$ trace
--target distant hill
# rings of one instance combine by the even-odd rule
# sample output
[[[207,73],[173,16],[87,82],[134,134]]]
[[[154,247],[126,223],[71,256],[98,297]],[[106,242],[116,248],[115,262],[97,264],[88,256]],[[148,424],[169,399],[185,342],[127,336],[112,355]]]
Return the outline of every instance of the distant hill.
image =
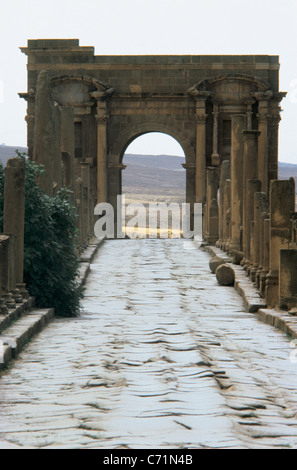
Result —
[[[167,155],[141,155],[125,154],[123,163],[128,166],[122,174],[123,178],[123,191],[127,194],[148,194],[158,196],[158,195],[182,198],[184,199],[186,173],[182,165],[186,161],[182,157]],[[23,147],[0,145],[0,163],[5,166],[9,158],[16,157],[16,150],[23,152],[27,152],[27,148]],[[295,178],[297,189],[297,164],[279,162],[279,178],[284,179]]]
[[[175,194],[180,195],[185,187],[185,171],[181,165],[185,162],[184,158],[175,156],[161,155],[157,156],[145,155],[138,155],[126,154],[123,163],[127,165],[127,169],[122,173],[123,177],[123,187],[127,194],[134,192],[138,194],[142,191],[145,194],[160,194],[164,193],[171,196]],[[297,192],[297,164],[279,162],[279,179],[288,179],[294,176],[296,183],[296,194]]]
[[[27,147],[23,147],[7,146],[2,144],[1,146],[0,144],[0,163],[4,166],[6,165],[7,161],[11,158],[17,157],[16,156],[16,150],[20,150],[18,151],[22,153],[25,152],[26,154],[27,150]]]

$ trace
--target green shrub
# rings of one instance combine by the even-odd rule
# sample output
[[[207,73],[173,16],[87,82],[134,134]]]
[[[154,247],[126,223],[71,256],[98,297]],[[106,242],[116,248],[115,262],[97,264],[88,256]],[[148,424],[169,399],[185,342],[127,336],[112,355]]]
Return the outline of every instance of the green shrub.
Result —
[[[77,244],[77,215],[75,207],[71,204],[69,191],[63,188],[54,195],[49,196],[42,191],[36,183],[36,177],[43,174],[44,170],[37,164],[25,158],[25,154],[16,153],[25,160],[26,169],[25,190],[25,223],[24,246],[24,279],[31,296],[35,297],[37,306],[41,308],[48,307],[54,307],[57,316],[77,316],[80,309],[80,302],[83,292],[77,281],[79,262],[76,248]],[[4,175],[2,167],[0,171],[0,189],[1,193],[0,210],[0,224],[3,218],[3,195]]]

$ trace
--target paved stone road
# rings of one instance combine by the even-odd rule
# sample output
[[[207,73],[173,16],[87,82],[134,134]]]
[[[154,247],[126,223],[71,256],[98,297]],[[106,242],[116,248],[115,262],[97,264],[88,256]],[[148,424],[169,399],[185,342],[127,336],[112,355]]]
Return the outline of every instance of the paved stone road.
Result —
[[[244,312],[242,301],[233,288],[220,287],[208,267],[209,255],[180,240],[117,240],[105,242],[96,257],[88,280],[83,314],[77,319],[56,319],[30,343],[0,380],[0,448],[7,448],[198,448],[252,448],[297,447],[297,365],[290,361],[290,341],[283,333],[259,321],[255,315]]]

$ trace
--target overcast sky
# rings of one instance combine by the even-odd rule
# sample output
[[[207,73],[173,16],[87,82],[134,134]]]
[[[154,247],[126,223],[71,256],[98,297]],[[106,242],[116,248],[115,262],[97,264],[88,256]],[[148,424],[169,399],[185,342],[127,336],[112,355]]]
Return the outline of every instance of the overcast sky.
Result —
[[[26,111],[26,103],[18,97],[17,93],[27,91],[26,57],[18,48],[27,45],[27,39],[46,38],[80,38],[80,46],[94,46],[96,55],[129,54],[266,54],[280,55],[280,91],[287,91],[288,95],[282,102],[282,120],[280,124],[280,141],[279,160],[292,163],[297,163],[296,137],[297,133],[297,0],[140,0],[12,0],[8,1],[0,0],[1,9],[0,50],[0,144],[26,146],[26,125],[24,118]],[[178,145],[171,145],[167,138],[158,140],[157,146],[146,136],[144,145],[129,147],[130,152],[180,154]]]

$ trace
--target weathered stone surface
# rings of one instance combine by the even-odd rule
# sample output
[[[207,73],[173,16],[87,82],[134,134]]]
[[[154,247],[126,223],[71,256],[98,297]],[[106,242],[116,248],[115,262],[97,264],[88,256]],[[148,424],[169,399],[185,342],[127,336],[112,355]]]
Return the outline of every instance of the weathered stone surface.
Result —
[[[234,285],[235,278],[234,271],[231,266],[227,264],[223,264],[218,267],[215,272],[216,276],[217,279],[219,283],[226,286],[230,286]]]
[[[226,261],[222,258],[216,256],[212,258],[211,259],[209,262],[209,266],[212,273],[215,273],[216,269],[221,265],[225,263]]]
[[[24,234],[25,212],[25,162],[21,157],[9,159],[4,171],[5,175],[4,202],[3,225],[3,230],[6,235],[10,235],[9,248],[10,253],[6,255],[7,270],[8,277],[15,279],[6,279],[6,282],[11,283],[10,287],[15,287],[15,283],[23,283],[24,249]],[[14,271],[12,276],[12,271]]]
[[[56,319],[29,344],[12,367],[1,375],[0,448],[110,448],[168,448],[252,448],[287,448],[296,446],[296,364],[290,361],[291,347],[286,334],[258,321],[255,315],[247,314],[235,289],[223,289],[209,272],[209,256],[200,250],[185,250],[183,242],[176,240],[128,240],[124,241],[107,241],[92,265],[81,317],[73,319]]]
[[[35,112],[34,143],[33,160],[44,167],[45,173],[37,179],[41,189],[51,196],[53,192],[54,158],[55,154],[55,118],[54,103],[52,97],[49,79],[48,72],[44,70],[39,73],[36,85]]]

